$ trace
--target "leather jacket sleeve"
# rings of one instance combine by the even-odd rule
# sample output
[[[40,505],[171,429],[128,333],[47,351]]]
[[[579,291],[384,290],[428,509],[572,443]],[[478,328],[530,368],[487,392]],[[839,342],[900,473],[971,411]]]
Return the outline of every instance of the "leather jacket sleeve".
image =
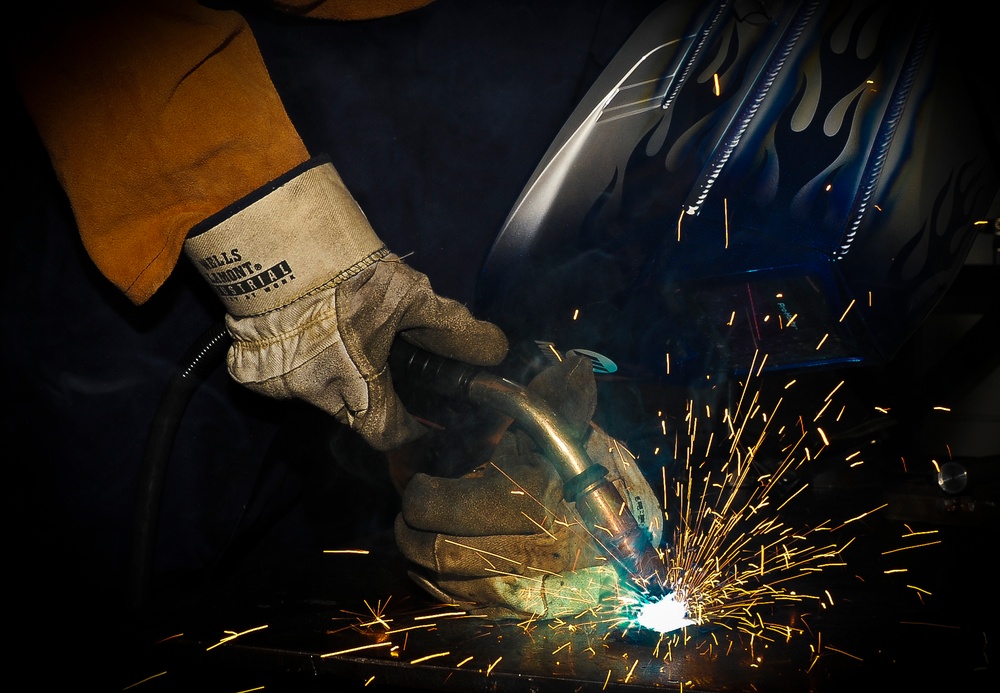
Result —
[[[142,304],[154,294],[175,268],[187,233],[196,224],[310,158],[273,85],[249,25],[238,12],[210,9],[190,0],[109,3],[63,22],[38,22],[32,38],[20,40],[13,67],[18,89],[69,199],[85,248],[101,272],[136,304]],[[381,0],[373,5],[345,0],[316,4],[294,0],[276,3],[276,10],[328,19],[359,19],[418,7],[428,0]]]

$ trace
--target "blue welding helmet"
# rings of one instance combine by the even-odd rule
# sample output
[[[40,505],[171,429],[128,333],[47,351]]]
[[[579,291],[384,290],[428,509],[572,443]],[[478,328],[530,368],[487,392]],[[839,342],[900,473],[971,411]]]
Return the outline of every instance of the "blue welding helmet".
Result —
[[[529,180],[498,235],[478,278],[476,311],[502,326],[514,342],[533,341],[591,355],[597,371],[641,378],[693,379],[712,374],[885,362],[894,355],[951,285],[996,194],[1000,173],[994,124],[998,112],[984,107],[971,73],[938,32],[940,21],[913,3],[857,2],[709,2],[687,0],[664,3],[636,30],[580,103]]]

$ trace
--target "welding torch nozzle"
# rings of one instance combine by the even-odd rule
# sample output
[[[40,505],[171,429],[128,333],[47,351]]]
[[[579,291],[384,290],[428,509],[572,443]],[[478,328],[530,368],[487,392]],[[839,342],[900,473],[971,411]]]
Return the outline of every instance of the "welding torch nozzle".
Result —
[[[600,464],[592,464],[588,470],[565,484],[564,496],[574,502],[576,510],[595,538],[615,562],[616,567],[626,582],[638,591],[653,597],[663,595],[666,590],[666,567],[663,559],[653,544],[647,531],[637,523],[633,515],[624,508],[622,497],[615,486],[605,477],[606,471]],[[586,488],[576,489],[588,475],[594,481]]]

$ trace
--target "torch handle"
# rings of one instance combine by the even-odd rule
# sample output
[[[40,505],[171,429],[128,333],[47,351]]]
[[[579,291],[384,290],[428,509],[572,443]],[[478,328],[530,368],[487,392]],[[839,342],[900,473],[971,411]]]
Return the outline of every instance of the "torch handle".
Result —
[[[467,398],[469,384],[482,371],[479,367],[433,354],[412,344],[401,338],[397,338],[391,346],[388,363],[394,382],[405,382],[425,388],[432,392],[449,397]]]

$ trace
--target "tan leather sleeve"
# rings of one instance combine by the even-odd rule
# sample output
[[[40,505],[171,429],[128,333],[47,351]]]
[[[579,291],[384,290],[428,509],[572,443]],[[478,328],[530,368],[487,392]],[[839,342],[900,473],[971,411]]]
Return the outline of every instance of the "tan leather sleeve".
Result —
[[[128,3],[75,21],[67,30],[52,33],[48,44],[38,43],[16,71],[19,88],[70,201],[85,248],[104,275],[138,305],[148,300],[174,269],[190,227],[309,158],[271,82],[251,30],[237,13],[207,9],[192,1],[164,0],[157,2]]]
[[[246,21],[235,13],[209,10],[193,2],[166,1],[129,3],[80,19],[53,37],[50,45],[34,45],[38,53],[17,70],[20,90],[71,204],[86,249],[102,273],[135,303],[143,303],[162,285],[177,263],[186,234],[193,225],[309,158],[273,86]]]
[[[57,31],[55,21],[39,21],[44,31],[19,40],[14,68],[20,91],[70,201],[84,245],[100,271],[137,305],[149,299],[173,271],[190,228],[310,158],[275,89],[247,22],[236,12],[207,9],[194,0],[147,0],[143,2],[93,3],[105,9],[76,18]],[[280,0],[273,3],[277,11],[323,19],[367,19],[395,14],[427,5],[431,0]]]

